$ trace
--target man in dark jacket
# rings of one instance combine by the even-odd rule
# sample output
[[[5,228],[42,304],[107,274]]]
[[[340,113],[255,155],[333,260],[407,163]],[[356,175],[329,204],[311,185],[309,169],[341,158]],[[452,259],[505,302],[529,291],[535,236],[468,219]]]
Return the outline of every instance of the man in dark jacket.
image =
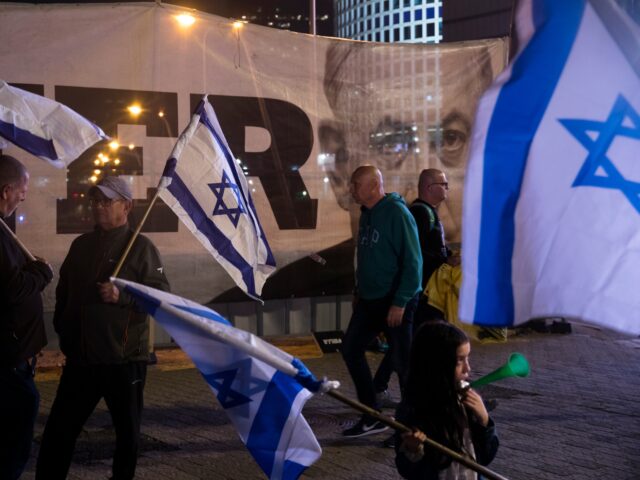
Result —
[[[444,229],[437,212],[438,206],[447,198],[449,186],[445,173],[437,169],[425,169],[420,174],[418,186],[418,197],[411,205],[409,209],[416,221],[423,260],[422,288],[423,292],[431,276],[444,262],[454,266],[460,263],[459,256],[452,256],[450,251],[446,246]],[[424,321],[444,319],[442,312],[428,304],[428,299],[425,295],[421,295],[414,319],[414,330],[418,328]]]
[[[96,226],[94,230],[75,239],[61,268],[56,294],[54,324],[66,362],[55,399],[44,432],[35,477],[42,479],[63,479],[67,476],[77,436],[100,399],[104,398],[112,417],[116,434],[116,446],[112,470],[114,479],[130,479],[134,477],[139,445],[139,434],[148,359],[149,324],[147,315],[137,309],[127,294],[120,291],[109,279],[133,234],[127,220],[132,204],[132,194],[126,179],[119,177],[106,177],[89,191]],[[148,238],[138,235],[117,277],[131,280],[162,290],[169,290],[158,251]]]
[[[41,292],[52,279],[53,273],[49,265],[43,260],[29,260],[3,224],[0,229],[0,478],[13,480],[19,478],[29,457],[33,434],[33,430],[39,404],[39,394],[34,383],[35,356],[46,344]],[[26,198],[29,176],[24,166],[15,158],[5,155],[0,156],[0,223],[12,215],[20,202]]]

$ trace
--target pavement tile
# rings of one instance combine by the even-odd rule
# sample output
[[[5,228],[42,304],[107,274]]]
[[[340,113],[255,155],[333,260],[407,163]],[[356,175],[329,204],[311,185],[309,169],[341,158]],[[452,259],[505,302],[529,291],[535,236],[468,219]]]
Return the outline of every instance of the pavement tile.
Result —
[[[527,379],[509,379],[481,388],[481,395],[499,401],[493,413],[502,446],[490,468],[513,480],[602,480],[640,480],[640,341],[623,335],[574,324],[574,333],[568,335],[534,334],[515,337],[502,344],[473,344],[471,362],[476,378],[503,365],[511,352],[518,351],[528,358],[533,370]],[[139,479],[256,479],[265,478],[243,445],[199,373],[183,360],[176,364],[164,363],[150,367],[145,393],[145,410],[142,429],[143,445],[137,475]],[[332,398],[320,395],[312,397],[303,411],[324,450],[323,457],[301,477],[312,479],[399,479],[395,470],[393,451],[380,446],[387,433],[358,439],[344,439],[340,433],[348,424],[357,420],[359,414]],[[102,402],[86,425],[69,477],[73,479],[102,479],[110,476],[109,440],[112,436],[109,414]],[[342,393],[355,399],[355,391],[339,353],[304,361],[316,375],[340,380]],[[57,387],[57,380],[50,370],[36,377],[42,398],[33,453],[37,454],[38,442]],[[23,479],[32,480],[35,460],[31,459]],[[367,356],[373,368],[381,361],[381,355],[372,353]],[[393,396],[399,399],[399,389],[394,378],[390,387]]]

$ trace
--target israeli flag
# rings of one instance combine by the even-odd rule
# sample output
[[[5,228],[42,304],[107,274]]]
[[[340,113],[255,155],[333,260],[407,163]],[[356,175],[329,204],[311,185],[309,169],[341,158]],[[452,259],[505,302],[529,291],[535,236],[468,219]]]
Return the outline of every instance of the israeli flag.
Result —
[[[636,335],[640,333],[640,128],[640,29],[613,1],[561,0],[531,0],[520,2],[517,14],[519,54],[480,102],[465,185],[463,221],[463,277],[459,315],[464,322],[490,326],[512,326],[537,317],[562,317],[578,319]]]
[[[252,298],[259,299],[266,279],[276,269],[275,260],[259,221],[244,174],[230,150],[213,109],[205,96],[196,109],[189,125],[180,136],[167,162],[159,188],[159,195],[203,245],[225,269],[240,288]]]
[[[9,85],[0,79],[0,137],[59,168],[63,168],[79,157],[85,150],[99,141],[109,138],[100,128],[71,109],[55,101]],[[0,148],[4,148],[8,145],[0,139]]]
[[[321,449],[311,429],[301,413],[303,406],[313,392],[335,387],[335,382],[319,382],[301,361],[247,332],[232,327],[229,322],[212,310],[183,298],[142,285],[117,278],[111,278],[118,288],[132,296],[139,307],[154,317],[189,356],[201,373],[235,426],[240,437],[260,467],[270,479],[296,479],[321,456]]]

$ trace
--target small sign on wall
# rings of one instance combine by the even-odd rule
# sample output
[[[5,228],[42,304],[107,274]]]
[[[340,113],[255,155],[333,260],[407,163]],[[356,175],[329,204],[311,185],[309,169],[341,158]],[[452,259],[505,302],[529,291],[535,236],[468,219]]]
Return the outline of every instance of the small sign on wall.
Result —
[[[342,345],[343,332],[340,330],[334,330],[336,331],[312,332],[323,353],[329,353],[341,351]]]

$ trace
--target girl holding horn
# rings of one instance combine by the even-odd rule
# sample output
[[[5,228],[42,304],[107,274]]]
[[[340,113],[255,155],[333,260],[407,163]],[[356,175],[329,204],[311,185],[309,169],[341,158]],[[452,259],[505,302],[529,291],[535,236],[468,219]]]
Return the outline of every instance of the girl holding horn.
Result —
[[[488,465],[494,458],[499,444],[493,421],[490,417],[479,394],[471,388],[460,394],[457,388],[458,382],[467,380],[470,370],[469,360],[470,342],[465,333],[451,324],[443,322],[425,323],[417,332],[413,341],[404,403],[399,406],[396,414],[398,421],[412,427],[413,433],[396,433],[396,465],[403,478],[426,480],[465,480],[478,479],[477,473],[436,450],[429,447],[425,448],[423,443],[428,437],[454,450],[472,458],[482,465]]]

